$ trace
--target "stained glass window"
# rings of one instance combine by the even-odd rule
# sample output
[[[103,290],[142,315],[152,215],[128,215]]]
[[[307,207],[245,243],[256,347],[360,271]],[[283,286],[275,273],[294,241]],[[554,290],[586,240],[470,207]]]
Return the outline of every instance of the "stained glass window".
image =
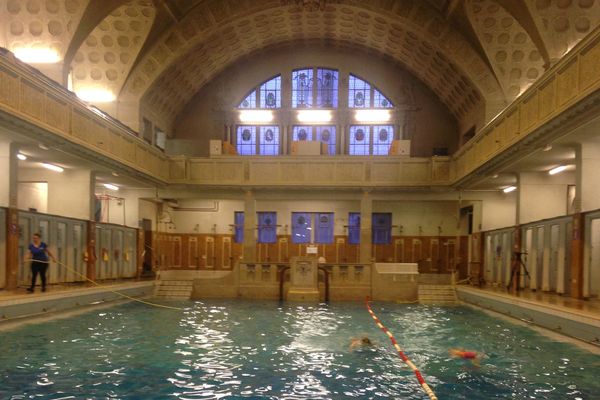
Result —
[[[256,90],[253,90],[238,106],[238,108],[247,109],[251,109],[256,108]]]
[[[276,212],[257,212],[258,220],[258,243],[277,243],[277,238],[276,233],[277,225]]]
[[[316,228],[315,233],[315,243],[322,244],[326,244],[333,243],[334,239],[334,213],[315,213],[315,224]]]
[[[312,228],[311,223],[311,213],[296,212],[292,212],[292,243],[310,243],[311,239],[311,232]]]
[[[261,85],[259,90],[260,94],[260,108],[281,108],[281,76],[277,76],[266,82]]]
[[[294,126],[293,129],[292,140],[295,141],[312,141],[313,139],[313,127],[311,126]]]
[[[260,126],[259,129],[259,153],[262,155],[279,155],[279,141],[280,135],[278,126]]]
[[[348,244],[360,244],[360,221],[361,223],[360,213],[354,212],[350,212],[348,219]]]
[[[374,90],[374,108],[393,108],[393,105],[389,99],[384,96],[381,92],[375,89]]]
[[[338,104],[338,71],[330,69],[323,69],[319,68],[317,71],[317,107],[324,108],[337,108]]]
[[[349,75],[349,80],[348,105],[351,108],[371,108],[371,88],[370,84],[363,80],[353,75]]]
[[[244,212],[237,211],[235,212],[234,213],[234,242],[237,243],[243,243],[244,223]]]
[[[349,148],[349,155],[370,155],[370,126],[359,126],[355,125],[350,127]]]
[[[391,244],[392,213],[372,213],[372,244]]]
[[[317,140],[323,143],[328,143],[328,155],[336,155],[336,126],[316,126]]]
[[[313,69],[302,69],[300,70],[296,70],[292,72],[292,108],[308,108],[312,107],[313,101]]]
[[[373,148],[372,155],[388,155],[393,140],[394,134],[392,125],[386,125],[384,126],[373,126]]]
[[[254,126],[241,125],[237,127],[237,142],[236,140],[238,154],[243,155],[256,155],[256,127]]]

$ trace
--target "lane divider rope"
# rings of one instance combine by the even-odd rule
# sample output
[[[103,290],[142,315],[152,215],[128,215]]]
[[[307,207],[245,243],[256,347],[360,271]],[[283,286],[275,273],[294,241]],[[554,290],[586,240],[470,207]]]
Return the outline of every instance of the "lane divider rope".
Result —
[[[85,280],[97,286],[101,286],[105,288],[110,292],[111,292],[127,299],[151,306],[175,310],[183,310],[183,308],[176,307],[159,304],[146,301],[130,296],[115,290],[113,290],[93,280],[73,269],[63,263],[59,261],[55,261],[56,264],[61,266],[74,273]],[[49,261],[40,261],[29,259],[22,262],[26,263],[34,261],[41,263],[51,264]]]
[[[397,351],[400,357],[413,371],[418,381],[422,388],[431,400],[438,400],[437,396],[436,396],[432,390],[426,382],[423,377],[419,370],[412,362],[404,353],[391,332],[383,325],[379,319],[375,314],[371,308],[368,296],[365,301],[366,307],[369,313],[375,322],[378,327],[386,334]]]

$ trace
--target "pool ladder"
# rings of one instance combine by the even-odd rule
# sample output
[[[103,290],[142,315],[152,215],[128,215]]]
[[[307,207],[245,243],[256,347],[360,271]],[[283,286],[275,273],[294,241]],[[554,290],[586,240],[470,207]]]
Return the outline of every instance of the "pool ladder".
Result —
[[[155,296],[160,297],[168,298],[189,299],[191,295],[193,287],[193,280],[159,280],[155,288]]]

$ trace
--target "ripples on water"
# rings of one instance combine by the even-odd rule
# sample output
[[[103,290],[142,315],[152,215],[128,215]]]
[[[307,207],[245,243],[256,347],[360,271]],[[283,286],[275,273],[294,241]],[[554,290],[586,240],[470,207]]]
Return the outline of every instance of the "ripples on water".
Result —
[[[81,399],[85,398],[134,399],[217,399],[221,398],[286,399],[392,398],[397,399],[426,399],[412,372],[400,360],[384,334],[378,330],[362,304],[300,305],[290,303],[239,301],[183,302],[182,312],[148,307],[138,304],[127,304],[38,325],[31,325],[12,331],[0,333],[0,399]],[[419,368],[440,399],[489,399],[493,398],[540,399],[599,399],[600,384],[594,376],[600,368],[600,357],[585,353],[570,345],[553,342],[525,328],[492,318],[485,314],[465,307],[448,308],[374,303],[373,308],[381,320],[395,335],[405,352]],[[463,347],[486,353],[481,368],[447,357],[450,347]],[[376,343],[373,347],[349,351],[350,338],[367,335]]]

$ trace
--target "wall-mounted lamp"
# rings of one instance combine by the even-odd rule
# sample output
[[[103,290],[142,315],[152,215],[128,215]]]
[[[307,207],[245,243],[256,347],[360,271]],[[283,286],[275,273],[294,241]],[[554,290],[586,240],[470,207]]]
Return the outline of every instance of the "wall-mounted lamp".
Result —
[[[379,122],[388,122],[391,118],[391,114],[389,110],[377,109],[363,109],[356,111],[354,117],[357,122],[370,122],[374,123]]]
[[[503,189],[504,194],[505,193],[509,193],[514,191],[518,188],[515,186],[510,186]]]
[[[102,185],[105,187],[105,188],[110,190],[117,191],[119,190],[119,187],[113,184],[106,183]]]
[[[300,110],[297,114],[298,121],[305,123],[324,123],[332,121],[332,115],[331,111],[327,110]]]
[[[27,156],[23,155],[25,154],[19,153],[18,152],[17,157],[18,159],[23,161],[27,160]]]
[[[51,170],[55,172],[63,172],[64,170],[63,168],[53,164],[45,163],[41,163],[42,166],[47,169]]]
[[[269,110],[242,110],[239,114],[239,118],[241,122],[248,123],[268,123],[273,121],[274,117],[273,112]]]

